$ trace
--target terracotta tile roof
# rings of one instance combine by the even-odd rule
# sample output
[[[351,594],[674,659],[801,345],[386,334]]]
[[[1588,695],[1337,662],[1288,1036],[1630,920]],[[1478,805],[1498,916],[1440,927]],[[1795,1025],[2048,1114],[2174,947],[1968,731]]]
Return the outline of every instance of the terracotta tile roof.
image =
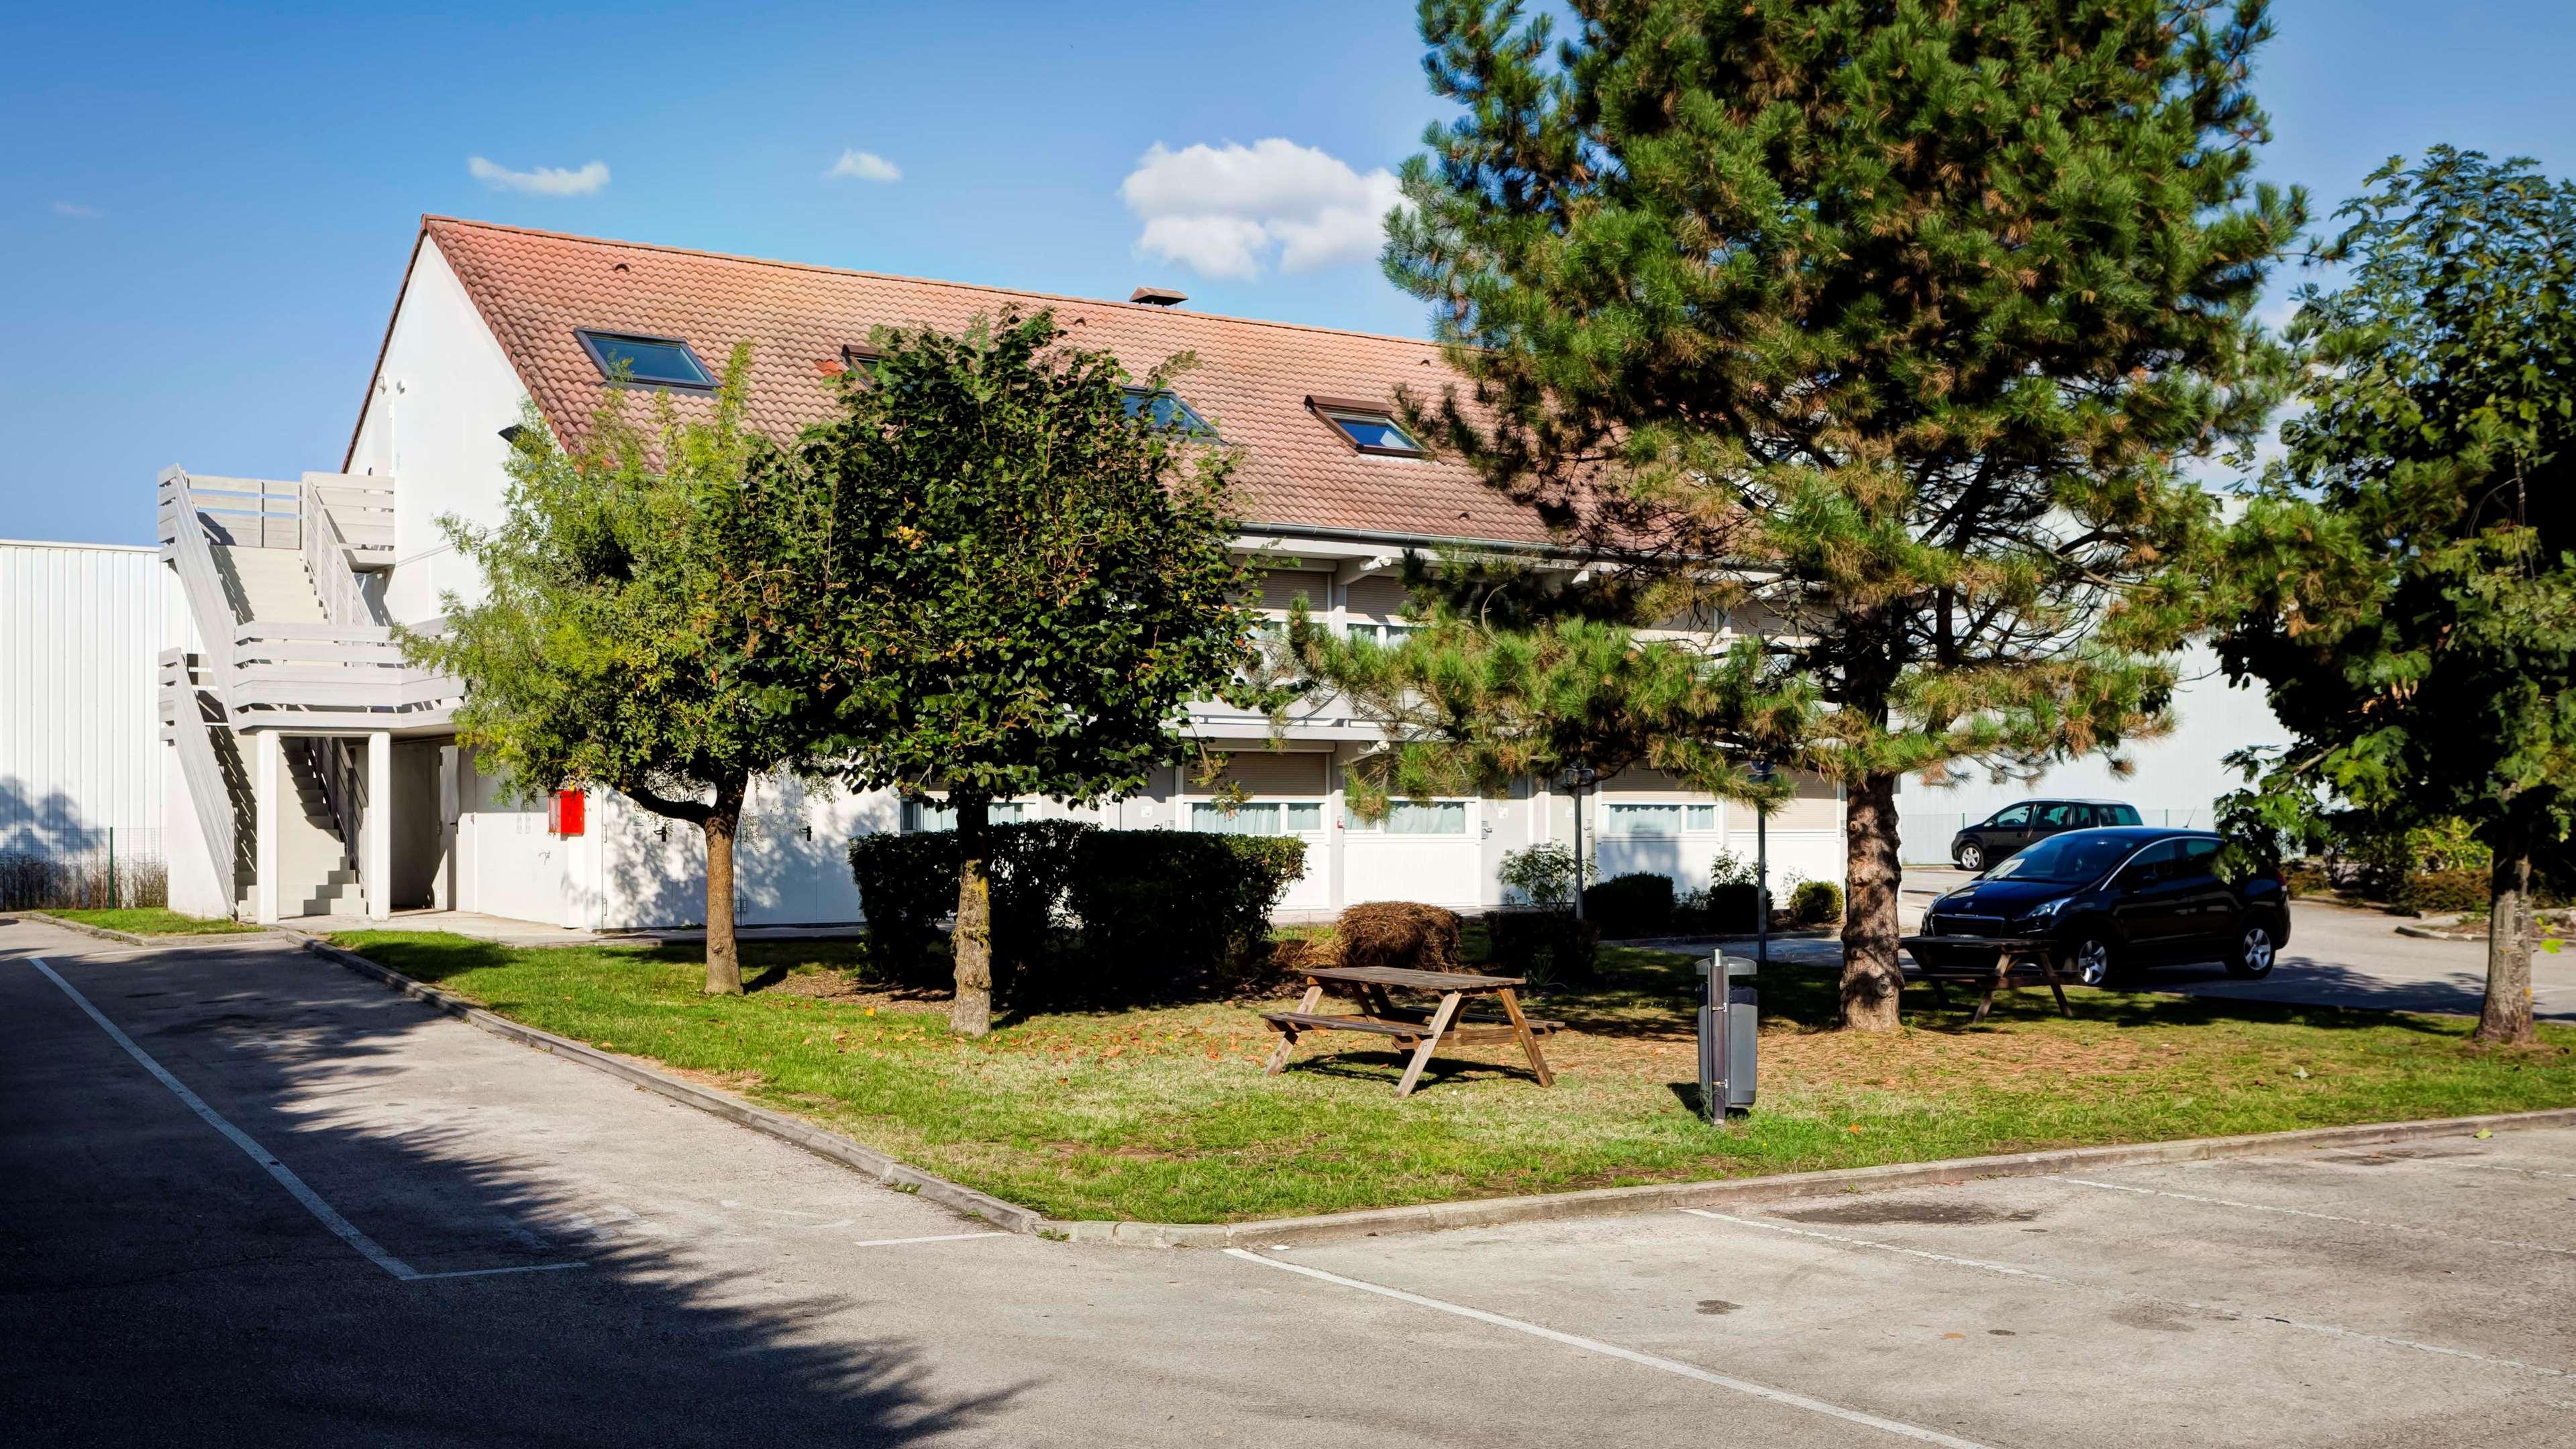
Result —
[[[422,225],[461,280],[538,405],[559,429],[581,424],[596,406],[604,382],[574,332],[589,329],[683,338],[714,368],[739,340],[753,344],[752,412],[759,427],[782,437],[828,414],[836,402],[830,374],[846,345],[864,345],[872,325],[927,325],[954,330],[978,313],[1053,307],[1077,345],[1111,352],[1138,376],[1183,350],[1200,364],[1176,382],[1176,390],[1246,456],[1237,476],[1238,507],[1255,527],[1352,531],[1426,538],[1545,543],[1550,533],[1532,511],[1493,492],[1457,463],[1363,455],[1305,405],[1308,396],[1391,401],[1399,384],[1433,396],[1456,377],[1428,342],[1103,300],[1072,298],[572,236],[431,216]]]

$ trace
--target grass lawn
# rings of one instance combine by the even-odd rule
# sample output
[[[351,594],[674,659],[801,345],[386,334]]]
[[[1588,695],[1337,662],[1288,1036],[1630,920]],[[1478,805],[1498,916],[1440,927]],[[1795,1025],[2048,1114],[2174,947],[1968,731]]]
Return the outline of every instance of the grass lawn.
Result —
[[[377,961],[539,1027],[658,1062],[780,1110],[799,1113],[936,1173],[1060,1217],[1215,1222],[1453,1199],[1934,1159],[1998,1152],[2576,1105],[2576,1030],[2545,1026],[2540,1047],[2503,1053],[2467,1045],[2468,1020],[2071,989],[2076,1020],[2044,1013],[2045,990],[2021,993],[1972,1030],[1961,1013],[1908,1012],[1906,1032],[1872,1038],[1815,1030],[1832,1012],[1831,978],[1783,969],[1765,980],[1761,1102],[1751,1118],[1713,1129],[1694,1115],[1693,973],[1687,957],[1609,949],[1604,987],[1538,999],[1534,1013],[1569,1023],[1547,1046],[1558,1085],[1540,1090],[1509,1046],[1472,1046],[1434,1063],[1414,1098],[1393,1099],[1402,1057],[1355,1033],[1309,1038],[1283,1077],[1261,1075],[1272,1037],[1243,1002],[1008,1019],[980,1042],[950,1035],[944,1005],[852,988],[845,943],[744,942],[748,996],[706,999],[695,949],[513,948],[441,934],[364,932],[337,938]]]
[[[217,934],[258,931],[259,927],[221,918],[203,918],[185,915],[160,907],[118,909],[52,910],[44,913],[58,919],[145,936]]]

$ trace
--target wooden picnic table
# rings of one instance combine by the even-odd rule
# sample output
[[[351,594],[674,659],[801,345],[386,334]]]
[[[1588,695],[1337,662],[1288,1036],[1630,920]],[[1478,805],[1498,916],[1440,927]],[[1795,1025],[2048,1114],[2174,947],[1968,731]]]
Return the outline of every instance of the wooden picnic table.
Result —
[[[2022,960],[2034,959],[2063,1016],[2073,1016],[2055,968],[2056,942],[2040,937],[1907,936],[1900,939],[1900,946],[1915,957],[1919,977],[1931,987],[1939,1007],[1948,1008],[1942,982],[1955,981],[1984,988],[1970,1024],[1984,1022],[1997,992],[2009,984],[2013,967]],[[1992,967],[1933,964],[1954,952],[1979,953],[1993,951]],[[1921,947],[1934,948],[1929,956]]]
[[[1301,1031],[1353,1031],[1387,1036],[1414,1052],[1395,1093],[1401,1099],[1414,1091],[1430,1058],[1441,1044],[1520,1043],[1541,1086],[1552,1086],[1553,1078],[1537,1039],[1562,1027],[1560,1022],[1531,1020],[1524,1013],[1516,992],[1526,979],[1459,972],[1436,972],[1388,967],[1320,967],[1307,969],[1308,988],[1295,1011],[1261,1013],[1263,1020],[1282,1035],[1265,1073],[1274,1076],[1284,1070]],[[1497,997],[1508,1021],[1501,1023],[1468,1023],[1461,1020],[1462,1005],[1471,995]],[[1317,1013],[1328,985],[1348,986],[1365,1009],[1362,1014],[1334,1015]],[[1389,996],[1390,988],[1439,994],[1435,1007],[1398,1006]]]

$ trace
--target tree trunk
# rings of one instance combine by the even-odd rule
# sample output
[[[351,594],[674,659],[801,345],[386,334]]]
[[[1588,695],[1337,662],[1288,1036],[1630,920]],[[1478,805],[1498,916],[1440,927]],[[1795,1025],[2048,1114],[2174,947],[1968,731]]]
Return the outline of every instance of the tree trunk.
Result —
[[[1842,1024],[1848,1029],[1875,1032],[1893,1031],[1899,1027],[1898,1003],[1902,979],[1898,956],[1900,932],[1898,909],[1900,874],[1894,775],[1872,775],[1850,785],[1846,806],[1847,896],[1843,936],[1844,962],[1840,990]]]
[[[989,805],[985,798],[953,796],[960,858],[957,904],[952,940],[955,969],[955,995],[950,1018],[953,1032],[979,1038],[990,1031],[992,971]]]
[[[706,978],[703,993],[714,995],[742,995],[743,989],[735,927],[734,852],[748,781],[738,778],[721,783],[703,825],[706,849]]]
[[[2531,918],[2529,898],[2530,856],[2519,839],[2495,848],[2491,873],[2492,896],[2487,954],[2488,977],[2480,1023],[2474,1035],[2476,1040],[2499,1044],[2524,1044],[2534,1039],[2531,985]]]

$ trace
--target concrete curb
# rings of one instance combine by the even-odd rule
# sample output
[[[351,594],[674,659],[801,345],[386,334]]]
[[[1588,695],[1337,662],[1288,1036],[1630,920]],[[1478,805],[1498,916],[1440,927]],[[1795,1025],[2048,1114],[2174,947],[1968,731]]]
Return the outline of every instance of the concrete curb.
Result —
[[[311,952],[498,1037],[554,1055],[811,1152],[887,1186],[916,1195],[1010,1232],[1061,1231],[1041,1214],[935,1176],[824,1129],[744,1102],[730,1095],[693,1085],[588,1045],[518,1023],[299,930],[281,927],[279,931]]]
[[[146,946],[161,944],[169,938],[152,938],[62,918],[34,910],[21,910],[11,913],[21,919],[41,922],[59,928],[123,944]]]
[[[2291,1153],[2514,1128],[2576,1126],[2576,1107],[2528,1112],[2136,1144],[2125,1144],[1727,1180],[1589,1190],[1559,1194],[1476,1200],[1288,1219],[1207,1225],[1087,1221],[1051,1225],[1075,1241],[1163,1247],[1236,1247],[1295,1246],[1350,1238],[1540,1221],[1607,1217],[1695,1207],[1741,1206],[1823,1195],[1963,1183],[1970,1180],[2051,1175],[2070,1171]]]
[[[1392,1234],[1618,1216],[1695,1207],[1742,1206],[1824,1195],[1964,1183],[1968,1181],[2355,1147],[2479,1131],[2576,1125],[2576,1108],[2055,1150],[1794,1174],[1464,1201],[1227,1224],[1180,1224],[1131,1221],[1057,1220],[922,1171],[825,1129],[690,1084],[599,1049],[515,1022],[296,929],[278,931],[319,955],[501,1038],[542,1050],[807,1150],[871,1178],[1013,1232],[1118,1246],[1188,1248],[1292,1246]]]

